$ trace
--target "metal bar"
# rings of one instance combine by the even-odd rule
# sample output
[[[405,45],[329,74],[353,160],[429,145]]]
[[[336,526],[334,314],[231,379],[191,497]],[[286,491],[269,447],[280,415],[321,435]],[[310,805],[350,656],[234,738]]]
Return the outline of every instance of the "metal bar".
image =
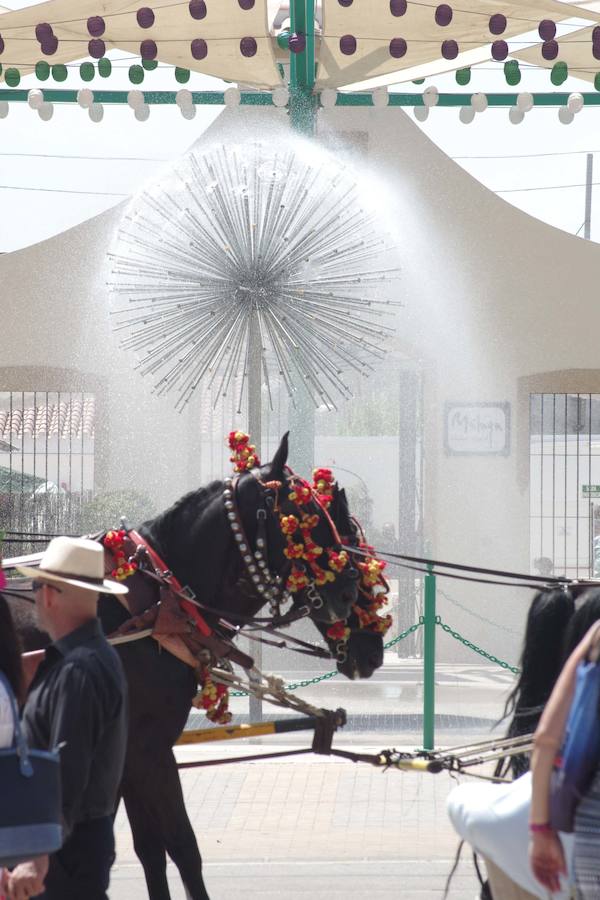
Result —
[[[232,764],[238,762],[251,762],[256,760],[280,758],[307,754],[315,752],[311,748],[304,749],[272,752],[265,754],[256,754],[237,757],[215,759],[198,761],[196,762],[178,763],[176,768],[183,769],[205,767],[219,765]]]
[[[563,519],[564,537],[564,574],[567,575],[567,509],[568,485],[568,394],[565,394],[565,408],[564,431],[564,515]]]
[[[541,407],[540,430],[541,435],[540,446],[540,558],[544,557],[544,544],[543,540],[544,530],[544,406],[546,395],[541,393]]]
[[[314,135],[316,127],[318,99],[313,93],[316,69],[314,24],[315,6],[314,0],[290,0],[290,23],[292,33],[305,36],[306,44],[303,53],[290,53],[289,112],[291,127],[300,133],[310,136]],[[314,461],[314,425],[315,413],[314,406],[308,391],[303,382],[299,381],[293,400],[289,407],[289,426],[292,437],[290,461],[294,468],[306,477],[310,475]]]
[[[571,94],[564,92],[533,93],[534,105],[542,107],[558,107],[566,105]],[[338,107],[348,106],[369,107],[373,106],[371,93],[339,93],[335,102]],[[407,107],[424,106],[422,93],[390,93],[388,103],[389,107]],[[455,108],[471,105],[472,93],[440,93],[437,106]],[[240,101],[240,105],[269,106],[273,104],[271,92],[266,91],[242,91]],[[78,91],[64,89],[41,89],[47,102],[76,104]],[[93,90],[94,101],[98,103],[111,104],[126,104],[128,91],[104,90]],[[145,102],[150,105],[172,105],[176,103],[177,91],[143,91]],[[192,92],[193,104],[198,105],[224,105],[224,91],[198,91]],[[518,93],[488,93],[486,96],[490,107],[510,108],[516,104]],[[0,88],[0,100],[26,103],[29,90],[5,88]],[[600,106],[600,93],[587,92],[582,94],[585,106]],[[319,93],[312,94],[315,103],[318,99]],[[296,57],[302,54],[292,54],[292,63]]]
[[[594,505],[590,496],[588,499],[588,508],[589,538],[588,542],[589,550],[588,577],[592,577],[595,570],[594,545]],[[588,431],[588,484],[592,484],[592,455],[591,451],[592,441],[592,393],[589,394]]]
[[[9,395],[9,419],[8,440],[11,447],[9,450],[9,490],[8,519],[8,526],[14,526],[14,514],[12,485],[13,473],[13,454],[11,438],[13,431],[13,392],[11,391]]]
[[[553,481],[552,488],[552,554],[553,574],[555,573],[556,555],[555,539],[556,535],[556,395],[554,392],[553,397],[553,428],[552,439],[553,443],[552,456],[552,477]]]
[[[592,204],[593,180],[593,154],[588,152],[586,159],[586,180],[585,203],[584,235],[584,239],[591,240],[591,226]]]
[[[424,645],[423,662],[424,682],[423,705],[423,749],[431,751],[434,747],[435,713],[435,671],[436,617],[436,577],[433,573],[433,565],[429,562],[424,580]]]
[[[577,397],[577,416],[576,429],[577,433],[576,452],[576,549],[575,553],[576,563],[576,578],[579,578],[579,503],[580,481],[579,471],[580,457],[580,440],[581,418],[580,395],[578,392]]]
[[[262,341],[257,312],[253,305],[250,315],[248,330],[248,347],[247,360],[248,370],[246,374],[248,381],[248,429],[260,458],[261,452],[262,420],[262,358],[263,354]],[[262,698],[249,694],[249,713],[252,720],[258,722],[262,720],[263,703]],[[257,644],[252,653],[256,665],[259,671],[262,667],[262,644]]]
[[[267,722],[254,722],[236,725],[184,731],[175,744],[179,745],[186,745],[216,741],[237,739],[282,733],[312,730],[316,727],[317,721],[315,717],[304,716],[300,718],[290,718],[286,720],[278,720]]]

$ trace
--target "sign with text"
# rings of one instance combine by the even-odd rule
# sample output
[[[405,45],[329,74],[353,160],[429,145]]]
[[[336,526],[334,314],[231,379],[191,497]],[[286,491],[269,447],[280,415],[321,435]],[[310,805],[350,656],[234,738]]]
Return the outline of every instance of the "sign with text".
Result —
[[[447,402],[445,408],[445,450],[448,455],[508,455],[510,451],[510,404],[486,402],[478,403],[459,403]]]
[[[581,487],[581,493],[582,499],[586,499],[590,500],[595,499],[600,499],[600,485],[594,484],[583,484]]]

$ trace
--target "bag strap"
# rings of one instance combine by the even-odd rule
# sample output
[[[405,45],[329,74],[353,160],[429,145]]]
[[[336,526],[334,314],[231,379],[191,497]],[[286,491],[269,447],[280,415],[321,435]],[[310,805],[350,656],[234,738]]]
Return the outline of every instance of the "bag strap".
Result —
[[[591,639],[589,648],[584,659],[589,662],[596,663],[600,662],[600,622],[597,621],[595,630]]]
[[[4,673],[0,669],[0,683],[5,687],[9,700],[12,712],[14,732],[13,746],[16,750],[19,760],[19,765],[22,776],[29,777],[33,776],[33,768],[29,756],[27,743],[21,726],[16,699],[10,683]]]

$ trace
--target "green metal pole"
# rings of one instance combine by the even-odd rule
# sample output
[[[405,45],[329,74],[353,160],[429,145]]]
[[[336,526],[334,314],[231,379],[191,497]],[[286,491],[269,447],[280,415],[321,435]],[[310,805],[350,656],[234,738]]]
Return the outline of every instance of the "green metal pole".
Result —
[[[436,611],[436,577],[433,573],[433,565],[427,564],[428,572],[424,580],[424,647],[423,656],[424,678],[423,711],[423,750],[434,750],[435,712],[435,677]]]
[[[301,53],[290,52],[289,108],[290,126],[298,132],[309,137],[315,135],[318,104],[318,98],[314,93],[316,72],[315,53],[315,0],[290,0],[290,24],[292,36],[296,35],[306,43]],[[300,381],[295,392],[294,404],[290,403],[289,424],[291,435],[290,464],[303,476],[310,478],[314,462],[315,413],[314,404],[304,384]]]
[[[304,134],[313,135],[315,131],[317,105],[318,100],[313,94],[316,70],[315,53],[315,32],[314,28],[315,0],[290,0],[290,22],[292,35],[305,42],[305,48],[300,52],[290,52],[289,111],[291,126]]]

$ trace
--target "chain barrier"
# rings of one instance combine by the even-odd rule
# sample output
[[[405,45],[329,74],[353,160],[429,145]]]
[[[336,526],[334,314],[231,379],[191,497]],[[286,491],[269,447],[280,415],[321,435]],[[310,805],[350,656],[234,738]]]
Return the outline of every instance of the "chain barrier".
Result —
[[[515,667],[491,654],[476,645],[467,639],[462,635],[443,622],[440,616],[436,616],[435,621],[436,625],[440,626],[442,630],[469,649],[504,669],[510,671],[516,675],[520,674],[519,668]]]
[[[337,676],[340,674],[337,669],[311,678],[288,684],[284,687],[286,691],[292,691],[318,684]],[[385,651],[407,637],[423,625],[423,618],[420,616],[420,620],[416,623],[390,641],[383,645]],[[231,691],[230,695],[234,697],[248,696],[246,692],[235,692]]]
[[[485,624],[491,625],[507,633],[520,638],[522,637],[522,632],[518,631],[484,616],[476,612],[449,595],[438,587],[438,594],[446,599],[452,604]]]

